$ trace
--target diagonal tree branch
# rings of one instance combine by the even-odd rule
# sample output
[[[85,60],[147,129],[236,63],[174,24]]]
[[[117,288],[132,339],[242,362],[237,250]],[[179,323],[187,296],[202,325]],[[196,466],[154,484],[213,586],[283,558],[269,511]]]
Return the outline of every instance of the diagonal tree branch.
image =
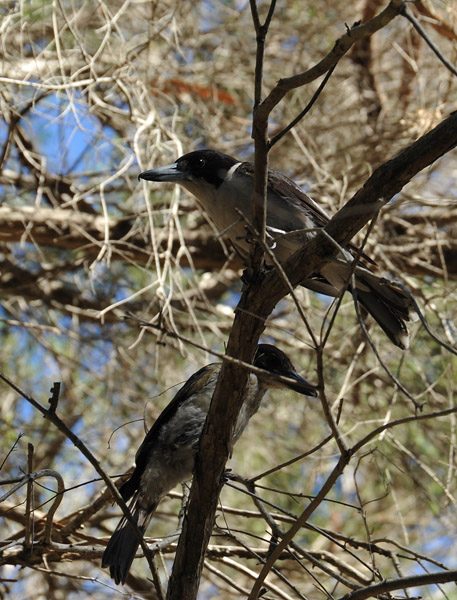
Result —
[[[338,63],[342,56],[346,54],[356,42],[373,34],[387,25],[391,20],[400,15],[403,7],[403,0],[392,0],[387,7],[375,17],[366,23],[355,25],[337,40],[332,50],[318,63],[309,70],[291,77],[281,79],[268,95],[258,106],[254,113],[256,127],[266,129],[269,116],[274,107],[282,100],[289,91],[307,84],[322,76]]]
[[[389,592],[413,587],[457,581],[457,570],[450,570],[448,571],[442,571],[434,573],[429,573],[414,575],[393,580],[388,580],[364,587],[358,590],[351,592],[340,598],[340,600],[364,600],[368,598],[382,597]]]

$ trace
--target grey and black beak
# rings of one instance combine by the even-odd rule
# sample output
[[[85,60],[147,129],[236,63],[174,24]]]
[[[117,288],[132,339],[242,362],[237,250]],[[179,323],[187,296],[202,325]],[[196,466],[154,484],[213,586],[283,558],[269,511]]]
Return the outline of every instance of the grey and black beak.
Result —
[[[282,387],[286,387],[298,393],[303,395],[315,397],[318,395],[317,390],[317,386],[312,384],[302,377],[294,370],[292,370],[279,374],[282,376],[292,381],[288,382],[284,381],[278,382]]]
[[[175,182],[177,183],[189,180],[189,174],[179,168],[177,161],[175,163],[165,166],[143,172],[139,174],[138,178],[150,181],[161,182]]]

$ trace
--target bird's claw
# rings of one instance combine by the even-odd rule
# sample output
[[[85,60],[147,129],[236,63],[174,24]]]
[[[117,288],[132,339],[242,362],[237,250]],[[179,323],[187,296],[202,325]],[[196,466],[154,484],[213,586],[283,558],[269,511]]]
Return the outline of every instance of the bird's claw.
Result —
[[[236,479],[236,474],[232,472],[232,469],[228,468],[226,469],[225,469],[221,477],[222,482],[225,483],[232,480]]]

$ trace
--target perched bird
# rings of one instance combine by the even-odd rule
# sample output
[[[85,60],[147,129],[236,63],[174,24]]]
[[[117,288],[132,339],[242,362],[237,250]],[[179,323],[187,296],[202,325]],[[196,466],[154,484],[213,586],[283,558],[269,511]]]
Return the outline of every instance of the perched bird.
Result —
[[[191,478],[200,438],[222,363],[212,363],[202,368],[190,377],[159,416],[138,449],[135,460],[135,468],[129,480],[121,486],[120,493],[126,502],[131,499],[129,507],[133,518],[143,535],[160,500],[176,485]],[[288,388],[307,396],[317,396],[316,387],[305,380],[298,374],[286,354],[274,346],[267,344],[260,344],[257,349],[253,365],[263,370],[262,374],[250,374],[243,404],[234,430],[234,442],[238,439],[247,425],[249,420],[258,409],[264,395],[270,388]],[[124,583],[140,542],[128,522],[123,516],[108,543],[102,558],[102,567],[110,567],[110,574],[116,583]],[[287,377],[290,381],[281,381],[279,377]]]
[[[246,260],[250,252],[249,238],[246,234],[246,221],[253,223],[252,199],[253,195],[253,163],[241,161],[215,150],[202,150],[186,154],[170,165],[143,172],[138,177],[150,181],[178,183],[195,196],[198,204],[214,223],[219,231],[228,236],[238,253]],[[276,171],[268,170],[266,232],[268,243],[276,258],[283,263],[309,239],[315,234],[315,229],[325,227],[329,220],[328,215],[290,179]],[[368,265],[372,261],[364,255],[355,269],[355,285],[358,300],[378,323],[393,343],[403,349],[409,347],[409,336],[405,321],[409,321],[412,303],[407,294],[393,282],[374,274]],[[342,253],[301,284],[308,288],[328,296],[338,296],[347,283],[350,276],[353,256],[357,249],[349,244]],[[246,219],[240,218],[240,211]]]

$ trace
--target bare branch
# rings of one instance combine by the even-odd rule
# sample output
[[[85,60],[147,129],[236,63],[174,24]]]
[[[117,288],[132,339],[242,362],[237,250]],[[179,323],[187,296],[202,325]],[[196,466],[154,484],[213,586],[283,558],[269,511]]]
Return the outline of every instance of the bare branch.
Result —
[[[400,578],[393,580],[389,580],[374,584],[342,596],[339,600],[361,600],[378,596],[395,590],[406,589],[419,586],[457,581],[457,570],[450,570],[436,573],[429,573]]]
[[[402,9],[402,15],[406,17],[410,22],[419,34],[425,41],[438,58],[445,66],[450,72],[457,76],[457,70],[454,66],[442,53],[439,49],[433,42],[422,27],[418,20],[412,15],[405,3]]]

